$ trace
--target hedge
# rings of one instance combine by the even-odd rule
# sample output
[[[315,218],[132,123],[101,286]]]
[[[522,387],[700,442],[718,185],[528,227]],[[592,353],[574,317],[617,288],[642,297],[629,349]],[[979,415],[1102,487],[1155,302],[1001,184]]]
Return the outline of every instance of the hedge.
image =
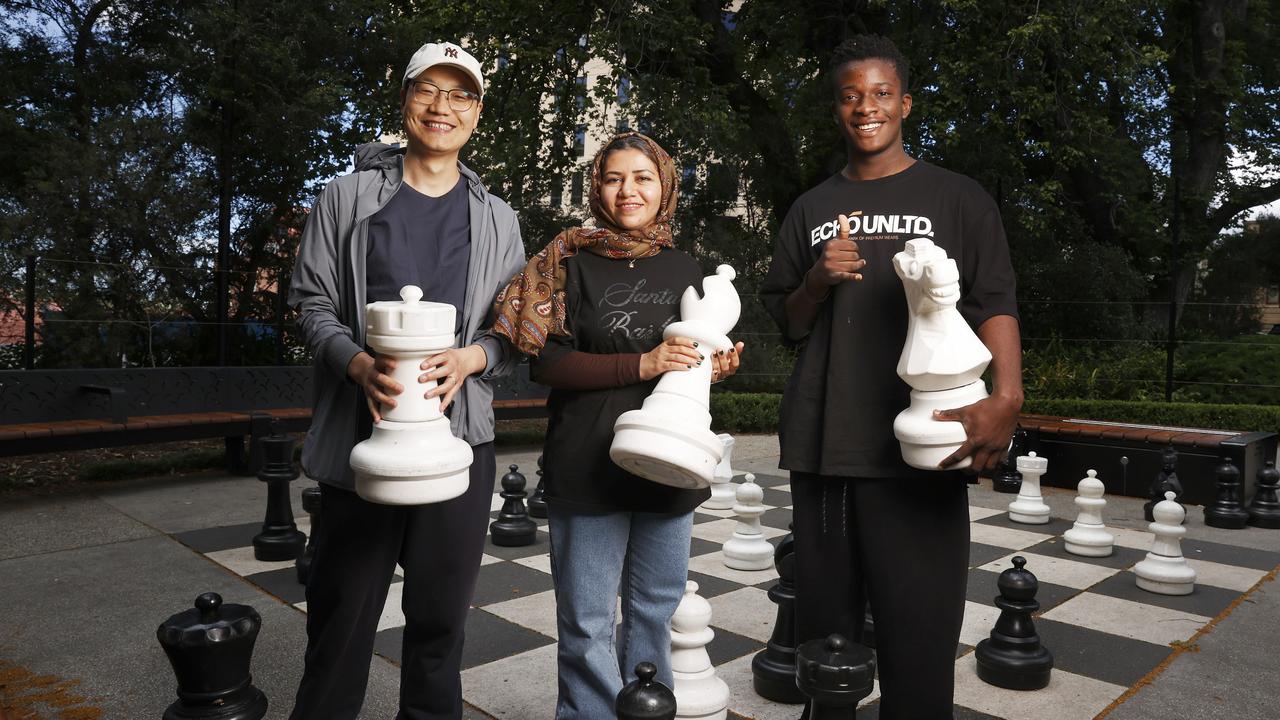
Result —
[[[1023,413],[1050,415],[1085,419],[1239,431],[1267,431],[1280,432],[1280,407],[1268,406],[1134,401],[1058,399],[1028,399],[1024,405]],[[719,392],[711,394],[711,408],[715,430],[723,432],[776,432],[781,395],[777,393],[750,393]]]

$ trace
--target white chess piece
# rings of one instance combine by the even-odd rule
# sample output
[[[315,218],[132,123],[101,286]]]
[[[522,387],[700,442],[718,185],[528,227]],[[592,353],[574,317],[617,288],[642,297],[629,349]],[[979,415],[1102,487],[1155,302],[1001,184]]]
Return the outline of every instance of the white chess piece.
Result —
[[[726,720],[730,692],[727,684],[715,674],[715,669],[705,648],[714,636],[714,632],[709,626],[711,618],[711,606],[705,599],[697,595],[698,583],[687,580],[685,593],[672,618],[672,650],[671,657],[674,685],[673,689],[677,704],[676,718],[691,720]]]
[[[685,290],[680,302],[681,320],[666,327],[663,338],[684,337],[695,341],[703,362],[688,370],[665,372],[641,408],[623,413],[615,423],[610,455],[614,463],[634,474],[662,484],[685,488],[707,488],[711,483],[713,472],[723,454],[723,444],[710,429],[709,396],[713,363],[707,360],[717,351],[729,350],[732,346],[727,334],[737,322],[741,310],[740,299],[732,283],[736,273],[729,265],[720,265],[714,274],[703,279],[701,296],[693,285]]]
[[[907,335],[896,372],[912,388],[910,406],[895,418],[894,431],[906,463],[918,469],[937,470],[941,462],[965,442],[966,436],[961,422],[934,420],[933,411],[962,407],[986,398],[988,394],[981,377],[992,356],[955,307],[960,295],[959,274],[956,262],[928,238],[918,237],[907,242],[904,249],[893,257],[894,270],[903,282],[909,314]],[[947,469],[967,468],[972,460],[967,458]]]
[[[1024,476],[1017,498],[1008,505],[1008,516],[1011,521],[1027,524],[1045,524],[1049,522],[1050,509],[1043,499],[1041,491],[1041,477],[1047,470],[1047,460],[1038,456],[1033,450],[1025,456],[1019,456],[1016,460],[1016,468]]]
[[[1153,509],[1154,520],[1148,527],[1155,535],[1151,551],[1133,569],[1138,587],[1154,593],[1166,595],[1185,595],[1193,592],[1196,574],[1183,555],[1180,544],[1181,538],[1187,533],[1182,524],[1185,518],[1185,510],[1175,501],[1176,493],[1167,490],[1164,500],[1156,504]]]
[[[405,388],[396,398],[396,407],[381,406],[382,419],[374,424],[371,437],[353,447],[349,462],[355,474],[357,494],[372,502],[396,505],[411,505],[441,502],[461,495],[469,485],[469,467],[473,458],[470,445],[452,435],[449,420],[440,412],[440,399],[423,397],[437,382],[419,383],[420,364],[428,357],[454,346],[455,308],[447,303],[421,302],[422,290],[410,284],[401,288],[401,301],[380,301],[366,305],[367,344],[378,354],[397,360],[391,376]]]
[[[1070,553],[1086,557],[1109,557],[1114,551],[1114,536],[1106,530],[1102,515],[1107,502],[1104,497],[1105,489],[1103,482],[1097,479],[1095,470],[1089,469],[1078,485],[1078,494],[1074,501],[1079,509],[1079,514],[1072,528],[1064,532],[1065,550]]]
[[[726,541],[723,547],[724,564],[733,569],[752,571],[769,569],[773,567],[774,548],[763,535],[760,516],[765,510],[762,504],[763,492],[752,473],[747,473],[742,484],[738,486],[736,493],[736,503],[732,508],[738,518],[738,523],[730,539]]]
[[[705,509],[722,510],[732,509],[735,501],[735,490],[732,481],[734,474],[731,461],[732,452],[736,441],[731,434],[723,433],[716,436],[722,443],[723,452],[720,462],[716,465],[711,482],[711,497],[699,506]]]

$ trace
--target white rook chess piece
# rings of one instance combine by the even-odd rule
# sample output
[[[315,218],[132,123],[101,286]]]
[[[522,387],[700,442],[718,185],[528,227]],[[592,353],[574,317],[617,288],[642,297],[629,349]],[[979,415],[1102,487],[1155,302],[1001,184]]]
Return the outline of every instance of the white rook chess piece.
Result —
[[[1076,555],[1088,557],[1105,557],[1113,554],[1114,544],[1114,536],[1106,530],[1102,515],[1107,502],[1104,497],[1105,489],[1103,482],[1097,479],[1095,470],[1089,469],[1078,485],[1078,494],[1074,501],[1079,509],[1079,514],[1072,528],[1064,532],[1065,550]]]
[[[711,484],[711,497],[699,506],[705,509],[724,510],[733,508],[735,500],[735,492],[732,480],[734,474],[731,461],[732,452],[736,441],[733,436],[723,433],[716,436],[722,443],[723,453],[720,461],[714,469]]]
[[[720,265],[713,276],[704,277],[702,297],[693,285],[685,290],[680,302],[681,320],[671,324],[664,330],[664,338],[684,337],[695,341],[703,362],[688,370],[664,373],[653,391],[640,408],[623,413],[615,423],[610,457],[617,465],[634,474],[663,484],[686,488],[707,488],[711,483],[713,471],[723,455],[723,444],[710,429],[709,399],[712,364],[706,360],[717,351],[730,349],[732,345],[727,335],[737,322],[741,309],[739,297],[732,283],[736,273],[729,265]]]
[[[469,467],[473,458],[470,445],[452,435],[449,421],[440,411],[440,399],[423,397],[437,382],[419,383],[420,365],[428,357],[454,346],[455,308],[447,303],[421,302],[422,290],[409,284],[400,290],[402,301],[380,301],[366,305],[367,343],[377,354],[397,360],[391,376],[405,388],[396,398],[396,407],[381,406],[382,419],[374,424],[371,437],[353,447],[349,462],[355,474],[357,494],[372,502],[396,505],[411,505],[441,502],[461,495],[469,486]]]
[[[1041,492],[1041,476],[1047,471],[1047,459],[1039,457],[1034,451],[1016,459],[1016,468],[1024,476],[1016,499],[1008,505],[1008,516],[1011,521],[1027,524],[1045,524],[1049,522],[1050,509],[1044,501]]]
[[[1138,587],[1154,593],[1166,595],[1185,595],[1193,592],[1196,574],[1183,555],[1180,545],[1181,537],[1187,532],[1182,524],[1185,517],[1185,509],[1175,501],[1176,492],[1166,491],[1164,500],[1156,504],[1153,509],[1154,520],[1148,527],[1154,534],[1152,550],[1133,569]]]
[[[738,523],[730,539],[726,541],[723,547],[724,564],[729,568],[750,571],[770,569],[773,565],[774,548],[763,536],[760,517],[764,510],[762,503],[763,492],[752,473],[747,473],[742,484],[738,486],[736,493],[736,504],[732,507],[738,519]]]
[[[991,358],[990,352],[977,337],[956,308],[960,295],[959,274],[956,262],[928,238],[917,238],[907,241],[905,249],[893,256],[894,269],[903,282],[909,314],[907,336],[897,368],[898,375],[912,387],[910,405],[895,418],[894,431],[906,463],[918,469],[937,470],[941,462],[964,443],[966,436],[961,422],[934,420],[933,411],[962,407],[986,398],[988,394],[981,377]],[[967,468],[971,460],[967,458],[948,469]]]
[[[672,647],[671,659],[677,708],[675,718],[691,720],[725,720],[730,691],[726,683],[717,676],[705,647],[714,638],[714,632],[709,626],[711,618],[711,607],[705,599],[697,595],[698,583],[687,580],[685,593],[673,615],[671,635]]]

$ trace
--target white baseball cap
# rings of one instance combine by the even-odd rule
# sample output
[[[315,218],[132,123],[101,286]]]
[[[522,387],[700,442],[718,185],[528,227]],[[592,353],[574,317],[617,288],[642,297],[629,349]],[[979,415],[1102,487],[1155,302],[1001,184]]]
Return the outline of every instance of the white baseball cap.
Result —
[[[402,80],[402,87],[424,70],[437,65],[447,65],[461,70],[474,80],[481,96],[485,93],[481,66],[476,58],[456,44],[447,43],[427,43],[420,47],[413,55],[409,62]]]

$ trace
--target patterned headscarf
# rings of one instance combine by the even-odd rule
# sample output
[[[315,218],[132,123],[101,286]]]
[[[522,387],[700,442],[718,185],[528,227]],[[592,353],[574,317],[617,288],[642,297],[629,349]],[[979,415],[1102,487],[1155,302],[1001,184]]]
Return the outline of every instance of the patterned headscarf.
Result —
[[[589,206],[598,226],[593,228],[579,227],[565,230],[529,260],[525,268],[511,280],[495,299],[495,332],[507,338],[522,352],[529,355],[538,355],[551,334],[569,335],[565,325],[565,300],[566,270],[562,261],[582,250],[609,258],[633,260],[652,256],[673,245],[670,222],[678,200],[678,180],[674,163],[668,154],[653,140],[640,133],[628,132],[617,135],[598,152],[593,160]],[[657,215],[648,226],[635,230],[626,230],[619,226],[601,199],[602,174],[610,146],[619,139],[637,137],[647,146],[650,159],[656,161],[661,187],[661,201]]]

